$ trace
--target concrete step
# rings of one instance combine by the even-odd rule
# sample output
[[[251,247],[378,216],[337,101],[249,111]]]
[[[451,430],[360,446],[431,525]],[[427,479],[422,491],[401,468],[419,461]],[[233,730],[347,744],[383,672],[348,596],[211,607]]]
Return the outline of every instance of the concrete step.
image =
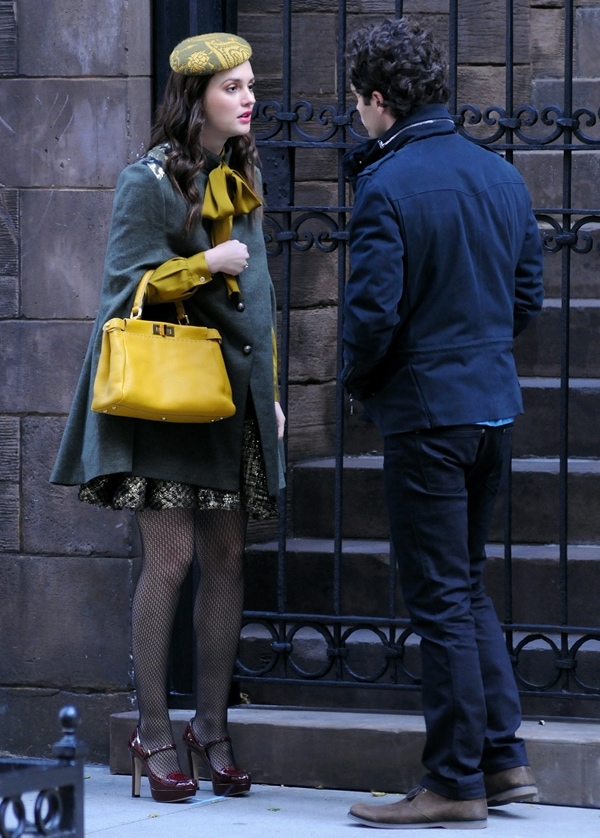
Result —
[[[560,378],[521,378],[524,407],[524,414],[516,419],[513,437],[513,455],[518,458],[525,457],[555,457],[559,455],[560,425]],[[600,453],[597,430],[597,418],[600,414],[600,379],[571,378],[569,384],[569,426],[568,443],[570,456],[580,458],[597,458]]]
[[[487,550],[486,586],[501,619],[509,619],[516,624],[558,625],[563,619],[562,576],[557,545],[512,545],[512,571],[511,613],[505,613],[505,582],[506,562],[502,544],[489,544]],[[339,572],[339,614],[357,617],[407,617],[399,585],[390,580],[390,545],[386,540],[345,540],[342,544]],[[286,542],[285,563],[286,612],[299,614],[327,615],[336,613],[335,591],[334,544],[332,539],[289,538]],[[600,613],[597,604],[600,599],[600,545],[568,545],[568,585],[566,599],[568,622],[572,625],[600,629]],[[249,545],[246,551],[245,572],[245,611],[278,611],[278,542]]]
[[[533,377],[559,377],[561,368],[561,299],[552,298],[545,300],[542,314],[515,340],[514,353],[519,375]],[[570,309],[570,375],[577,378],[600,378],[600,343],[597,339],[600,326],[600,299],[572,299]]]
[[[555,458],[523,458],[513,460],[512,493],[512,540],[517,543],[557,543],[559,539],[559,461]],[[351,539],[389,539],[389,529],[383,491],[382,456],[344,457],[343,494],[344,504],[342,520],[343,537]],[[291,522],[293,535],[317,538],[332,538],[334,523],[334,479],[335,461],[329,457],[295,464],[289,479],[291,491]],[[571,459],[569,463],[568,491],[569,495],[569,541],[573,543],[600,543],[600,461],[590,459]],[[503,542],[502,507],[500,502],[490,536],[491,541]]]
[[[520,378],[525,412],[516,419],[513,437],[513,454],[516,458],[527,457],[557,457],[559,453],[560,437],[560,379],[556,377],[524,377]],[[569,383],[569,452],[571,457],[586,458],[597,458],[600,453],[595,419],[600,415],[600,378],[572,378]],[[344,450],[347,455],[383,454],[383,440],[377,428],[371,423],[362,420],[362,408],[358,405],[354,415],[345,417],[344,434]]]
[[[375,790],[391,792],[408,792],[424,773],[420,760],[424,742],[424,724],[421,715],[327,711],[250,705],[231,708],[229,712],[229,729],[234,745],[237,762],[252,773],[254,782],[277,785],[357,790]],[[597,782],[596,766],[600,763],[600,724],[595,722],[525,720],[519,732],[526,742],[529,758],[537,778],[540,803],[570,806],[600,807],[600,787]],[[110,721],[110,767],[113,774],[129,774],[131,769],[126,743],[137,722],[137,712],[112,714]],[[174,739],[178,746],[182,766],[188,766],[182,742],[183,730],[191,715],[190,711],[172,710],[171,717]]]

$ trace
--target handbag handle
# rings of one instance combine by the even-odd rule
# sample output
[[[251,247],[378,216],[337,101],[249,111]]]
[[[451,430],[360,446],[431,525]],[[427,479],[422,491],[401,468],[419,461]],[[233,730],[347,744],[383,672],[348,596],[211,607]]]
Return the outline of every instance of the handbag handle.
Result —
[[[137,287],[136,291],[130,316],[131,319],[141,319],[143,308],[143,304],[144,298],[149,281],[155,269],[150,269],[145,272]]]
[[[154,272],[154,269],[149,269],[144,274],[137,287],[130,316],[131,319],[141,319],[142,315],[144,298],[149,281]],[[185,311],[183,303],[179,300],[174,301],[177,319],[179,324],[189,324],[189,318]]]

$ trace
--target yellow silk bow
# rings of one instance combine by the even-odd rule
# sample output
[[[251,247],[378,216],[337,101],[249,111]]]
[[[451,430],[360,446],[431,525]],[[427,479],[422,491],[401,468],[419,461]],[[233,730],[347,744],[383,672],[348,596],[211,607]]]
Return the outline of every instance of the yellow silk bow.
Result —
[[[229,240],[231,235],[233,217],[246,214],[261,205],[261,201],[240,175],[222,161],[219,166],[215,167],[209,174],[204,197],[202,215],[212,222],[211,238],[213,246]],[[239,286],[236,278],[225,274],[225,278],[229,296],[233,293],[239,293]]]

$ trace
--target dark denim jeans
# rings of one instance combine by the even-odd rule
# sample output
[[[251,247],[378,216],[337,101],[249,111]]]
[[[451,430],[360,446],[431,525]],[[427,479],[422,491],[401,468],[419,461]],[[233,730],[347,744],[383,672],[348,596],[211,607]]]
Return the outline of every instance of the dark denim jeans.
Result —
[[[420,783],[438,794],[455,799],[471,799],[485,796],[482,775],[528,763],[523,742],[514,735],[521,722],[520,702],[509,656],[494,608],[484,588],[485,547],[505,461],[510,455],[512,426],[494,427],[463,425],[392,435],[385,438],[384,475],[392,544],[398,563],[404,598],[414,630],[421,638],[423,705],[427,733],[422,763],[429,772]]]

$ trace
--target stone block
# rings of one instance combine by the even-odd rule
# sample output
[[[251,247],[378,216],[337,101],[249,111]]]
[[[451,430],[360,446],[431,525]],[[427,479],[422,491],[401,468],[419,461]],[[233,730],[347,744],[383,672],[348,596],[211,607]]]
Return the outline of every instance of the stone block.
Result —
[[[89,340],[91,324],[82,322],[49,322],[8,321],[0,321],[0,356],[4,360],[0,367],[0,413],[10,414],[25,413],[67,413],[70,407],[73,394]]]
[[[21,509],[19,485],[20,465],[20,422],[18,418],[0,417],[0,550],[11,551],[19,551],[21,542]]]
[[[17,481],[20,473],[20,419],[11,417],[0,416],[0,481]]]
[[[304,217],[299,213],[292,224],[292,228],[299,238],[290,245],[290,267],[289,296],[291,308],[301,309],[336,306],[338,291],[338,244],[329,237],[337,231],[337,225],[334,214],[319,213]],[[282,299],[282,289],[284,264],[282,254],[278,253],[269,259],[269,268],[274,284],[278,300]],[[269,237],[276,235],[280,230],[285,229],[283,219],[276,213],[272,213],[264,222],[265,234]],[[318,242],[320,236],[327,237]],[[289,245],[283,243],[282,250]]]
[[[581,227],[578,236],[578,247],[583,245],[582,233],[588,234],[592,242],[592,247],[586,252],[577,252],[571,248],[569,264],[569,284],[572,298],[594,299],[598,296],[598,278],[600,274],[600,225],[592,224],[586,224]],[[555,252],[544,252],[544,286],[546,297],[561,297],[562,287],[563,256],[563,247]],[[554,238],[556,231],[542,221],[541,226],[544,231],[552,234],[551,248],[555,245]],[[559,231],[562,227],[562,222],[556,219]]]
[[[54,417],[28,417],[23,420],[22,462],[22,521],[24,550],[34,554],[44,553],[75,556],[113,556],[124,558],[140,554],[137,526],[131,512],[106,510],[79,501],[77,487],[56,486],[49,483],[49,478],[59,444],[63,426],[62,420]]]
[[[287,423],[288,427],[288,449],[287,453],[290,464],[297,460],[306,459],[308,451],[313,456],[331,456],[335,450],[335,382],[328,382],[324,384],[307,383],[290,385],[288,389]]]
[[[595,125],[588,124],[589,115],[579,116],[579,126],[575,128],[584,136],[590,137],[594,141],[598,140],[599,132],[597,114],[600,95],[600,78],[593,78],[589,79],[574,79],[572,89],[572,96],[573,112],[581,108],[586,108],[591,111],[592,119],[596,116]],[[533,81],[531,101],[538,110],[548,107],[553,106],[563,109],[565,97],[565,85],[563,79],[548,79],[541,78]],[[556,126],[552,125],[551,127],[539,125],[538,134],[542,136],[552,135],[555,130]],[[562,115],[552,112],[549,118],[555,118]]]
[[[109,760],[109,721],[112,714],[129,711],[133,704],[133,693],[129,691],[112,693],[92,693],[76,692],[69,690],[0,687],[0,739],[3,756],[11,756],[33,758],[52,758],[52,746],[60,737],[60,726],[58,722],[58,714],[64,705],[74,705],[79,712],[80,724],[76,733],[86,747],[86,760],[91,763],[107,764]]]
[[[15,75],[17,71],[17,34],[16,5],[14,0],[0,0],[0,75]]]
[[[600,35],[600,8],[592,8],[584,9],[578,8],[575,12],[575,32],[576,36],[575,69],[575,75],[584,78],[598,78],[599,72],[597,46]]]
[[[118,174],[125,164],[142,153],[148,140],[151,103],[150,79],[0,79],[0,97],[5,104],[0,125],[0,141],[4,152],[0,160],[0,182],[9,187],[114,187]]]
[[[311,383],[291,384],[288,390],[288,457],[290,463],[306,459],[308,452],[312,458],[334,456],[336,443],[336,381],[330,381],[322,384]],[[350,415],[348,398],[343,396],[344,453],[349,455],[382,453],[382,436],[373,424],[362,419],[363,411],[361,405],[356,403],[354,413]]]
[[[65,0],[44,0],[44,13],[40,14],[39,0],[19,0],[19,66],[21,74],[31,76],[149,76],[151,72],[151,31],[151,0],[138,0],[134,3],[124,3],[120,0],[79,0],[75,3]]]
[[[447,0],[406,0],[403,4],[403,13],[410,16],[428,14],[448,15],[448,4]],[[383,16],[390,16],[395,11],[394,6],[395,4],[389,0],[360,0],[360,11],[364,13],[377,13]]]
[[[20,224],[19,191],[14,189],[0,189],[0,277],[16,277],[19,270],[19,248]]]
[[[292,15],[292,66],[291,77],[292,95],[304,98],[315,93],[335,94],[337,73],[336,56],[337,21],[335,15],[322,13],[312,14],[304,13]],[[264,14],[245,14],[240,17],[239,33],[249,40],[253,47],[252,65],[260,86],[269,79],[273,81],[280,80],[283,55],[283,22],[280,15],[273,15],[266,27]],[[274,38],[273,31],[282,33],[280,37]]]
[[[336,190],[340,154],[339,150],[317,145],[309,148],[298,148],[295,152],[295,178],[297,185],[306,181],[310,182],[327,180],[336,183]],[[337,205],[337,197],[332,201],[333,205]],[[356,121],[356,128],[360,127]],[[336,139],[342,139],[338,135]]]
[[[291,311],[290,340],[289,381],[295,383],[305,380],[324,381],[336,378],[336,351],[337,307],[332,307]]]
[[[130,604],[133,586],[133,561],[121,558],[88,558],[4,555],[0,560],[0,583],[3,594],[2,615],[0,619],[5,640],[0,667],[0,683],[5,686],[48,687],[71,691],[106,691],[127,690],[132,688],[130,625]]]
[[[323,213],[320,218],[312,218],[298,224],[297,230],[300,240],[297,248],[292,250],[292,260],[290,301],[293,308],[302,309],[327,306],[336,308],[338,293],[338,254],[336,245],[330,241],[317,244],[316,237],[336,232],[337,226],[334,217]],[[314,236],[316,243],[302,253],[302,241]],[[328,251],[332,245],[334,249]]]
[[[564,7],[563,3],[559,3],[560,8],[539,8],[533,7],[531,11],[531,58],[535,78],[560,78],[564,75],[565,35]],[[544,3],[545,7],[550,4]]]
[[[241,36],[246,37],[243,33],[243,25],[245,16],[256,11],[256,4],[255,0],[238,0],[238,31]],[[282,0],[263,0],[261,3],[261,11],[264,15],[277,14],[281,13],[282,7]]]
[[[113,192],[108,190],[32,190],[24,190],[22,205],[22,251],[21,262],[22,312],[25,317],[40,320],[56,318],[72,320],[94,318],[98,307],[105,253],[112,208]]]
[[[17,277],[0,277],[0,319],[12,319],[17,317],[19,313],[19,282]]]
[[[463,63],[482,64],[486,63],[503,64],[506,60],[504,32],[506,31],[506,6],[493,0],[478,0],[478,2],[462,3],[458,10],[458,62]],[[513,39],[514,61],[519,64],[528,64],[530,59],[529,6],[529,0],[515,0],[513,7]]]
[[[474,66],[462,65],[458,67],[457,102],[459,109],[467,105],[473,105],[483,112],[487,108],[493,105],[504,108],[506,104],[506,86],[505,71],[504,67]],[[513,101],[515,106],[530,102],[531,98],[530,76],[525,68],[520,68],[515,75],[513,94]],[[497,128],[496,123],[491,126],[481,123],[471,125],[468,121],[472,115],[472,111],[468,110],[465,114],[465,131],[468,136],[478,138],[487,138],[495,135]],[[492,119],[498,119],[498,114],[494,112],[490,115]]]
[[[0,481],[0,551],[18,551],[20,547],[21,519],[21,513],[19,487],[17,482]]]

